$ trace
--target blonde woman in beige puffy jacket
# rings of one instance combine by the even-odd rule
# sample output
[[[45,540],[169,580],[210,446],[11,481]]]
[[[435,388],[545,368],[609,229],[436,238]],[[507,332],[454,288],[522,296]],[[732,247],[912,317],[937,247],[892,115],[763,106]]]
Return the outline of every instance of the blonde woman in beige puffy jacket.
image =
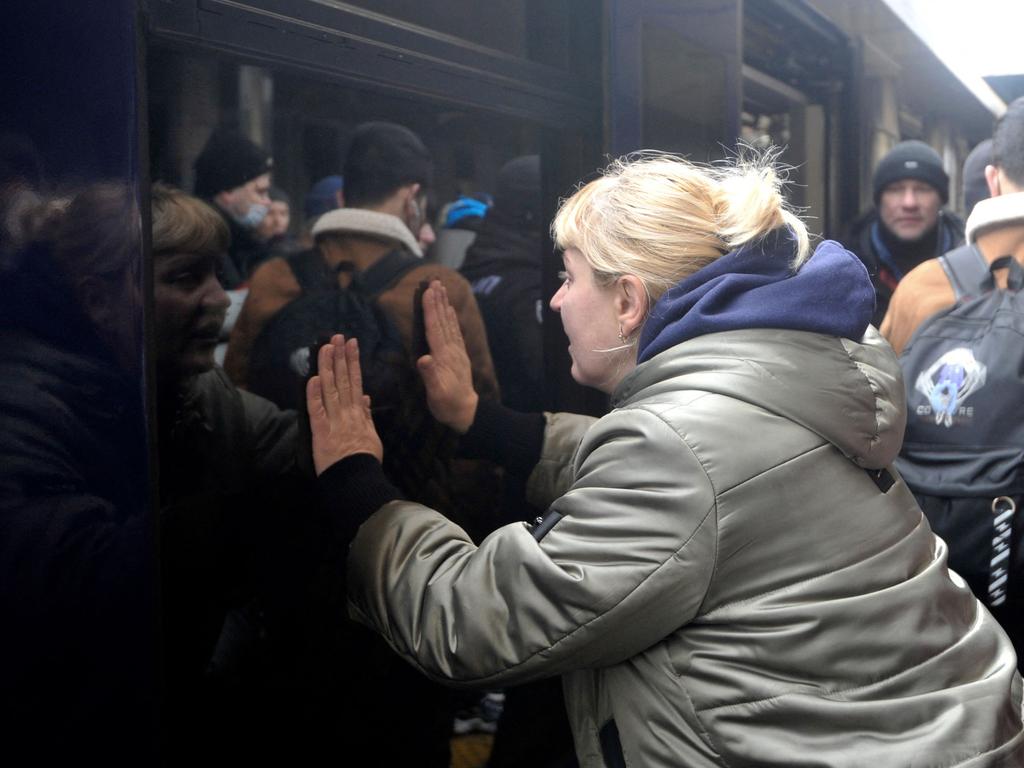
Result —
[[[475,397],[457,320],[436,283],[423,298],[431,353],[419,360],[434,416],[463,435],[464,448],[525,476],[530,499],[548,511],[532,523],[510,522],[476,546],[462,530],[435,511],[401,499],[380,468],[381,450],[361,388],[356,341],[338,338],[322,349],[308,395],[315,461],[325,499],[335,508],[338,536],[351,541],[348,562],[350,610],[427,676],[462,686],[489,688],[560,674],[581,766],[1024,766],[1020,679],[1010,641],[958,576],[946,568],[946,552],[890,463],[900,448],[905,409],[898,362],[869,323],[874,300],[869,277],[857,257],[828,240],[811,251],[805,227],[783,204],[777,176],[765,160],[703,169],[671,156],[649,155],[617,162],[562,204],[552,229],[565,261],[565,281],[550,302],[566,329],[574,379],[611,395],[611,412],[599,419],[561,414],[517,414]]]

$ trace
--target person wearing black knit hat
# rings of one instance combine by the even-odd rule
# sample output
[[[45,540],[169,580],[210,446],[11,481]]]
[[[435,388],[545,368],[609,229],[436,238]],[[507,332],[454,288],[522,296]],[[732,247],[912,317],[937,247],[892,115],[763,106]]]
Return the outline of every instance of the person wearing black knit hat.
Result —
[[[867,266],[876,290],[876,305],[872,323],[878,326],[884,316],[893,292],[904,275],[921,263],[963,243],[963,221],[942,207],[948,202],[949,178],[942,166],[942,160],[936,151],[921,141],[912,140],[898,143],[877,163],[872,180],[874,208],[855,222],[848,244]]]
[[[222,265],[218,275],[224,287],[229,290],[240,288],[247,280],[252,269],[267,257],[265,245],[256,233],[256,229],[269,209],[271,201],[269,195],[273,162],[271,155],[239,132],[220,128],[212,134],[194,163],[195,177],[195,194],[213,205],[225,220],[231,232],[231,244],[227,258]]]

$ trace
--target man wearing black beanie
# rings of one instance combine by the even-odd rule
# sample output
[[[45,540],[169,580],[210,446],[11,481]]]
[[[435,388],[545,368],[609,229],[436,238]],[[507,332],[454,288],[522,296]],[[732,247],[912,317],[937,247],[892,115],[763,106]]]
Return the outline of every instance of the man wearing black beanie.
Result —
[[[884,316],[893,292],[904,275],[916,266],[963,243],[963,221],[942,207],[948,200],[949,180],[936,151],[921,141],[906,141],[898,144],[884,156],[875,168],[872,184],[875,207],[855,223],[847,244],[867,266],[876,290],[876,306],[872,322],[877,328]]]
[[[217,275],[226,290],[238,289],[246,282],[252,269],[267,256],[265,244],[257,235],[256,229],[269,209],[272,160],[271,155],[239,132],[220,128],[212,134],[194,164],[195,176],[195,195],[209,202],[224,219],[230,230],[232,242],[227,257]]]

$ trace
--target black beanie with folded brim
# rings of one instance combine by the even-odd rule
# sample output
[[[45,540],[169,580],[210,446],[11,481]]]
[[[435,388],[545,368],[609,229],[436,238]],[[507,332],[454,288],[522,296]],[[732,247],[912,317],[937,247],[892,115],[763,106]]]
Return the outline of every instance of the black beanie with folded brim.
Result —
[[[194,163],[195,175],[195,194],[202,198],[211,198],[221,191],[230,190],[243,185],[251,180],[271,171],[273,163],[271,155],[242,134],[229,130],[218,130],[213,133]]]
[[[949,178],[943,168],[941,159],[937,152],[924,142],[913,140],[899,143],[883,157],[876,167],[873,177],[873,200],[877,206],[884,188],[892,183],[906,179],[918,180],[928,184],[938,191],[943,204],[948,203],[949,191]]]

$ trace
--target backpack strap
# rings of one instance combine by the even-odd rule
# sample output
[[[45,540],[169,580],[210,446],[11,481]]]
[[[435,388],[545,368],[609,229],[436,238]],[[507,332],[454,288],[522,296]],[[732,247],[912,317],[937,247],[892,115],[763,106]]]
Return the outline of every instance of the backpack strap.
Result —
[[[332,281],[330,271],[317,249],[309,249],[287,257],[287,261],[303,293],[313,292],[336,286],[336,282]]]
[[[390,252],[362,273],[356,273],[353,278],[353,285],[358,287],[359,291],[365,296],[372,299],[393,285],[403,275],[414,267],[422,264],[423,260],[399,248]]]
[[[966,297],[973,297],[985,292],[984,282],[990,277],[990,270],[989,266],[974,244],[959,247],[942,255],[938,259],[954,291],[956,301],[961,301]]]
[[[996,285],[995,278],[995,273],[1002,269],[1008,269],[1007,284],[1007,290],[1014,292],[1020,291],[1024,284],[1024,269],[1016,259],[1011,255],[1004,255],[994,260],[989,267],[990,272],[984,285],[988,290],[994,290]]]

